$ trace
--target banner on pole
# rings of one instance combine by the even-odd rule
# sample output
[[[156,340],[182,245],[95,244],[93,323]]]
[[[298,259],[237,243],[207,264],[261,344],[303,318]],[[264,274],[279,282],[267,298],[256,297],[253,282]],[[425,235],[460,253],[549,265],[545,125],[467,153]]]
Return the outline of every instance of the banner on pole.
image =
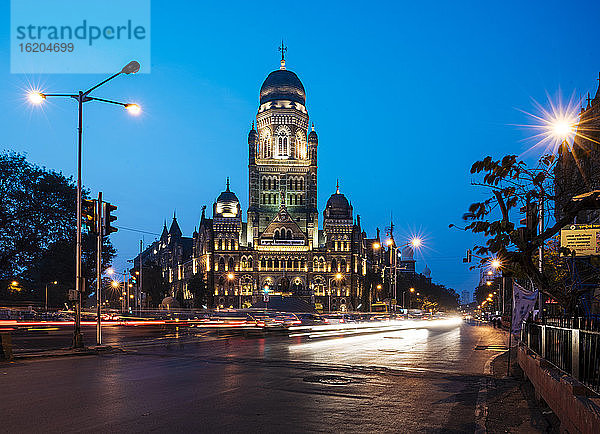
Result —
[[[511,328],[513,333],[521,332],[520,331],[522,327],[522,322],[534,308],[538,295],[538,290],[530,291],[524,288],[515,282],[513,284],[513,302],[512,323]]]

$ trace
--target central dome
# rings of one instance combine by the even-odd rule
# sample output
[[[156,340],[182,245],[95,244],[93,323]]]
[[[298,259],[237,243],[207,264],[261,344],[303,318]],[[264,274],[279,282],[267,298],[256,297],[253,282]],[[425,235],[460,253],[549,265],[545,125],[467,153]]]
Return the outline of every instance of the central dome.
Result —
[[[299,103],[305,106],[305,90],[299,78],[294,72],[284,69],[280,69],[270,73],[263,83],[260,90],[260,103],[261,105],[267,102],[278,100],[287,100]]]

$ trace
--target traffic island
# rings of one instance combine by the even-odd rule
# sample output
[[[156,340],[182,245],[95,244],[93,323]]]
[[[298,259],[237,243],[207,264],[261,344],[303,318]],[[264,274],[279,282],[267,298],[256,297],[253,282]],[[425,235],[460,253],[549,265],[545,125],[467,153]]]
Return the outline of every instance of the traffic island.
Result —
[[[561,422],[561,431],[589,434],[600,432],[600,397],[584,385],[558,369],[526,347],[522,345],[518,347],[518,362],[524,374],[532,384],[535,390],[536,397],[545,401]]]

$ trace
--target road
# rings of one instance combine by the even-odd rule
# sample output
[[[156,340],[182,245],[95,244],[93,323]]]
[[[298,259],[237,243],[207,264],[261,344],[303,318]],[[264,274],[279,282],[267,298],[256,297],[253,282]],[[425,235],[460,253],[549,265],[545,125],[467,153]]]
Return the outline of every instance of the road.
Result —
[[[473,432],[486,421],[481,418],[488,376],[483,374],[488,362],[501,352],[484,346],[504,344],[501,333],[489,327],[476,327],[464,324],[439,327],[432,324],[427,328],[351,337],[322,339],[292,338],[285,336],[250,337],[222,335],[172,335],[168,341],[145,340],[129,344],[124,351],[100,355],[19,361],[0,365],[0,388],[3,398],[0,432],[88,432],[92,431],[175,432]]]

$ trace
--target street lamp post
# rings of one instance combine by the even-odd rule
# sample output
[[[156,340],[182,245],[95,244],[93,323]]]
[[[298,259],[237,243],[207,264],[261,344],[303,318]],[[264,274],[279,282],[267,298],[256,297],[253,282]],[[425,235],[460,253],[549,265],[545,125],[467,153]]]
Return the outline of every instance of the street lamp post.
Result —
[[[393,270],[393,300],[397,301],[397,273],[398,251],[400,249],[408,246],[412,246],[413,248],[417,248],[421,246],[422,242],[421,238],[414,237],[409,241],[403,244],[396,246],[393,237],[386,241],[386,245],[393,251],[393,260],[390,265],[390,269]],[[374,249],[377,249],[381,247],[380,243],[376,242],[373,246]],[[403,307],[405,307],[404,300],[404,292],[403,295]],[[390,302],[390,311],[391,309],[391,300]]]
[[[72,98],[76,100],[78,104],[78,140],[77,163],[77,219],[76,223],[77,227],[76,244],[76,265],[75,288],[77,296],[76,303],[76,312],[75,325],[73,339],[73,348],[81,348],[83,345],[83,339],[81,333],[81,295],[83,286],[82,271],[82,135],[83,103],[91,101],[95,101],[108,103],[123,106],[132,114],[138,114],[141,108],[136,104],[119,102],[111,100],[88,96],[91,92],[111,80],[122,74],[130,74],[138,72],[140,68],[140,64],[136,61],[130,61],[122,70],[84,92],[80,91],[76,94],[50,94],[38,92],[30,92],[29,97],[30,103],[39,104],[49,97],[63,97]]]
[[[340,281],[342,277],[342,275],[341,273],[337,273],[334,278],[330,278],[328,281],[328,311],[331,312],[331,283],[333,280]]]
[[[239,299],[238,306],[239,309],[243,308],[242,307],[242,303],[241,284],[240,286],[238,281],[238,291],[237,289]],[[231,282],[233,282],[236,278],[235,274],[230,272],[230,273],[227,274],[227,277],[230,283],[230,287],[231,286]],[[234,283],[234,291],[235,289],[235,281]]]
[[[45,310],[47,313],[48,309],[48,285],[50,284],[57,285],[58,283],[58,281],[54,281],[52,282],[46,283],[45,288]]]

